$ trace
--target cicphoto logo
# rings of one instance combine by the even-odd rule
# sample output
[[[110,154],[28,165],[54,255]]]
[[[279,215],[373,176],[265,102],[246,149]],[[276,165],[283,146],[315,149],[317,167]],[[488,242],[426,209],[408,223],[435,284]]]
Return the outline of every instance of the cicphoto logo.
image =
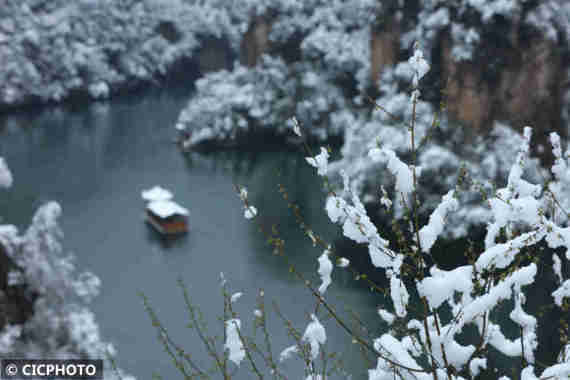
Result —
[[[103,379],[103,360],[52,360],[40,359],[36,360],[28,359],[15,359],[13,360],[1,360],[1,369],[0,378],[5,379],[30,379],[51,378],[55,377],[63,379]]]

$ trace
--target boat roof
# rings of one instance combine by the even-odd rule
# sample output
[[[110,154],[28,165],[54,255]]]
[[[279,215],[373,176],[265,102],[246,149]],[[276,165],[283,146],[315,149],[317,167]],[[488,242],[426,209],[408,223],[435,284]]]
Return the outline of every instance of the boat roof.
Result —
[[[143,190],[141,193],[142,198],[147,201],[151,202],[152,201],[164,201],[172,199],[173,195],[170,191],[159,186],[156,186],[152,188],[147,190]]]
[[[158,201],[152,201],[147,205],[147,209],[159,217],[164,219],[175,215],[181,215],[185,216],[189,215],[189,211],[175,202],[170,200],[160,200]]]

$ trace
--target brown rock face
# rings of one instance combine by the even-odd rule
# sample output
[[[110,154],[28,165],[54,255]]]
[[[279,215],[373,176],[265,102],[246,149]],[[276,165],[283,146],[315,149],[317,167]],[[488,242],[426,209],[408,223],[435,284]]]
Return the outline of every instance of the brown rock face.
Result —
[[[396,65],[399,48],[399,42],[401,30],[399,22],[393,18],[383,30],[371,29],[370,48],[371,78],[373,83],[377,83],[383,70],[388,66]]]
[[[442,71],[446,79],[445,85],[446,105],[450,116],[456,119],[477,132],[484,130],[485,128],[490,129],[492,122],[491,108],[492,106],[491,91],[488,84],[482,80],[484,69],[482,66],[469,62],[456,63],[451,56],[451,40],[447,37],[443,40],[441,53],[442,57]]]
[[[499,55],[503,66],[491,69],[490,64],[483,59],[475,62],[455,62],[451,54],[451,43],[448,36],[444,36],[441,52],[442,72],[446,80],[446,98],[449,115],[467,127],[472,128],[475,133],[483,133],[491,129],[493,120],[504,120],[520,131],[526,125],[533,127],[534,141],[545,146],[545,152],[549,151],[548,134],[554,130],[566,138],[566,130],[562,126],[561,114],[563,90],[565,74],[560,55],[554,43],[540,36],[528,41],[514,40],[515,44],[506,49],[495,49],[486,56]],[[517,34],[511,34],[511,39],[517,38]],[[546,161],[550,161],[550,156],[545,156]],[[490,76],[491,70],[496,71]]]
[[[451,55],[452,42],[448,31],[440,33],[436,51],[432,51],[432,57],[437,57],[444,91],[448,115],[466,128],[466,136],[472,136],[490,131],[494,120],[504,121],[520,131],[527,124],[533,128],[533,147],[537,148],[539,143],[545,147],[542,157],[547,165],[551,160],[548,137],[551,131],[556,131],[563,137],[568,137],[566,129],[562,125],[562,110],[564,90],[568,83],[565,64],[559,47],[536,31],[531,37],[522,37],[520,32],[521,26],[520,18],[514,17],[507,33],[508,46],[496,46],[494,41],[483,41],[479,49],[486,49],[482,54],[477,54],[475,60],[456,62]],[[397,63],[401,28],[397,20],[391,19],[381,30],[373,29],[371,33],[370,49],[371,81],[376,84],[384,68]]]
[[[561,117],[564,75],[560,57],[557,53],[556,46],[550,41],[538,38],[530,42],[530,48],[519,51],[519,57],[503,74],[497,90],[497,100],[501,100],[501,107],[496,112],[497,116],[511,120],[516,125],[529,125],[533,127],[537,138],[544,140],[543,144],[547,143],[547,135],[553,130],[566,136],[565,129],[560,128],[562,122]]]
[[[240,48],[240,60],[241,64],[250,67],[254,67],[257,63],[262,54],[269,50],[269,40],[270,24],[267,18],[263,16],[256,16],[250,25],[248,30],[243,37]]]

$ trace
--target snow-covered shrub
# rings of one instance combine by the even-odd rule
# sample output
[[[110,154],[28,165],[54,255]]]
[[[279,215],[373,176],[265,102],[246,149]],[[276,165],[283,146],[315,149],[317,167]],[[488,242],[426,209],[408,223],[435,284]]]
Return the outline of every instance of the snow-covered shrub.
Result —
[[[32,314],[21,324],[5,324],[0,332],[0,352],[3,358],[23,358],[98,359],[117,356],[113,346],[103,341],[93,314],[88,307],[89,301],[98,294],[100,280],[91,272],[84,272],[77,275],[72,255],[65,255],[60,242],[62,235],[57,220],[61,214],[61,207],[55,202],[49,202],[37,210],[28,229],[21,235],[13,225],[0,225],[0,244],[17,269],[8,273],[7,287],[24,287],[24,295],[33,305]],[[105,375],[105,379],[135,379],[119,370],[113,371],[112,366],[108,366]],[[11,175],[2,158],[0,158],[0,182],[9,186],[11,182]]]
[[[339,87],[330,83],[334,78],[327,76],[325,72],[307,61],[288,65],[280,58],[264,56],[261,63],[252,70],[237,64],[231,72],[225,71],[210,73],[196,82],[196,91],[198,95],[191,100],[179,117],[177,128],[191,131],[190,143],[194,145],[213,140],[223,141],[234,139],[242,133],[253,128],[258,131],[270,131],[283,134],[287,129],[281,122],[295,114],[303,124],[315,126],[310,130],[313,135],[322,139],[334,135],[340,134],[340,130],[328,121],[328,114],[345,107],[345,102]]]

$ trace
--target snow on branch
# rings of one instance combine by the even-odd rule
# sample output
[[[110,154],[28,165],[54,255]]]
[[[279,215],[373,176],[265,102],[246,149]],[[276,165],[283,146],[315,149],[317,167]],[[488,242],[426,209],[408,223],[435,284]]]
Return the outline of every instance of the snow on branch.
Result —
[[[429,219],[429,223],[419,230],[420,241],[421,249],[426,253],[430,251],[438,236],[442,233],[444,228],[446,215],[449,213],[457,210],[459,205],[454,196],[455,191],[450,190],[443,198],[440,204],[431,215]]]
[[[408,62],[411,66],[413,71],[412,82],[414,88],[417,88],[420,80],[425,76],[430,69],[430,66],[424,58],[423,53],[419,46],[419,42],[416,42],[414,48],[414,55],[409,58]]]
[[[570,180],[570,151],[563,153],[559,136],[554,132],[550,134],[550,140],[552,145],[552,149],[555,160],[551,168],[554,180],[548,183],[548,191],[545,195],[545,199],[548,203],[557,205],[561,212],[555,213],[556,217],[560,223],[568,222],[569,218],[570,204]]]
[[[563,299],[566,297],[570,299],[570,280],[566,280],[557,290],[552,293],[552,295],[556,304],[557,305],[561,307]]]
[[[321,151],[322,152],[314,157],[306,157],[306,161],[312,166],[318,169],[318,175],[323,176],[325,176],[327,173],[328,162],[329,154],[326,148],[322,147],[320,149]]]
[[[318,290],[320,294],[324,294],[326,290],[332,281],[331,276],[333,268],[333,265],[329,257],[330,252],[327,248],[323,253],[318,259],[319,266],[318,270],[318,274],[321,276],[322,283]]]
[[[561,379],[570,378],[570,362],[567,362],[554,365],[549,367],[542,372],[540,379],[557,379],[555,378]],[[525,378],[525,371],[523,374],[522,380],[529,380],[533,378],[531,372],[529,374],[530,370]]]
[[[455,292],[459,292],[469,294],[472,290],[473,286],[471,278],[473,268],[470,266],[462,266],[450,271],[446,271],[433,267],[429,270],[431,275],[418,282],[417,288],[420,295],[427,298],[430,307],[436,309],[444,302],[452,298]]]
[[[395,188],[398,193],[406,197],[414,190],[413,173],[409,166],[399,159],[393,150],[386,148],[381,149],[379,148],[374,148],[370,150],[369,155],[373,161],[386,163],[388,170],[393,174],[396,179],[396,183]],[[419,175],[419,168],[416,168],[416,175]]]
[[[392,273],[390,276],[390,294],[392,299],[396,314],[400,317],[405,317],[407,313],[407,307],[409,299],[409,294],[405,285],[401,279],[396,275]]]
[[[381,337],[374,340],[374,348],[379,352],[383,353],[383,356],[403,366],[414,369],[421,369],[414,358],[410,354],[402,342],[396,338],[388,334],[383,334]],[[391,363],[379,356],[377,366],[375,369],[369,370],[369,380],[379,380],[393,378],[393,370],[390,369]],[[431,379],[431,376],[427,374],[414,372],[413,375],[420,379]]]
[[[546,234],[546,228],[541,228],[537,230],[523,234],[505,243],[497,244],[486,250],[480,255],[475,264],[477,269],[481,271],[489,269],[493,266],[497,268],[505,268],[512,263],[522,248],[528,245],[538,243]]]
[[[326,341],[326,333],[324,328],[317,318],[313,313],[311,316],[311,321],[307,327],[301,339],[303,342],[307,342],[310,346],[311,359],[315,360],[318,356],[319,352],[319,345],[324,345]]]
[[[497,190],[496,196],[489,200],[495,222],[489,226],[485,239],[485,247],[489,248],[495,245],[495,240],[502,228],[506,226],[511,222],[521,222],[531,226],[537,224],[540,218],[539,214],[540,204],[536,197],[540,194],[542,189],[540,185],[533,185],[521,178],[526,165],[532,129],[529,127],[524,127],[524,138],[519,150],[515,163],[512,166],[508,176],[508,182],[507,187]]]
[[[246,353],[238,331],[241,326],[241,321],[235,317],[234,319],[230,319],[225,322],[226,328],[226,340],[224,344],[224,348],[229,351],[229,359],[237,365],[239,366],[241,362],[245,357]]]
[[[4,159],[5,158],[0,157],[0,188],[2,187],[7,188],[11,187],[11,186],[13,182],[13,178],[11,173]]]
[[[495,307],[499,301],[510,298],[512,294],[512,286],[521,287],[533,283],[537,270],[536,264],[533,263],[525,267],[520,268],[500,282],[492,287],[483,295],[478,297],[464,307],[462,315],[459,322],[455,325],[454,330],[458,331],[467,323],[475,320],[479,316]]]

